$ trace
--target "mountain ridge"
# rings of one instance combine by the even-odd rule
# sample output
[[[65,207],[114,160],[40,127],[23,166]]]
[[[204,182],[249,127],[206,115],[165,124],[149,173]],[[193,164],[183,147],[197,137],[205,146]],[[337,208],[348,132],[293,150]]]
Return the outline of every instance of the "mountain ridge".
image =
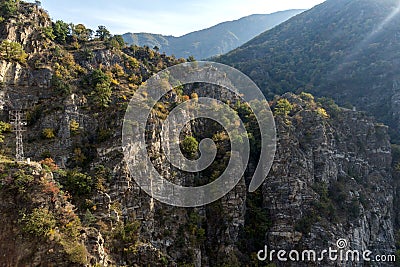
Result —
[[[178,57],[182,57],[186,58],[192,56],[198,59],[205,59],[219,54],[223,54],[237,47],[266,30],[272,28],[287,19],[304,11],[301,9],[293,9],[291,10],[281,11],[269,14],[257,14],[251,15],[235,20],[223,22],[205,29],[199,30],[177,37],[170,35],[155,34],[143,32],[139,33],[127,33],[122,36],[129,45],[134,44],[140,46],[158,47],[161,52]]]

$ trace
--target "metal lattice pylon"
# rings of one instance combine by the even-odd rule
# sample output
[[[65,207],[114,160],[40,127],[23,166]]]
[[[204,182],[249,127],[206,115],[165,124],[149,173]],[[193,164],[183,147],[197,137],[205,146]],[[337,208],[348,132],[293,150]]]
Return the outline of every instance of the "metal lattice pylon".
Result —
[[[23,137],[23,132],[27,131],[26,130],[27,122],[26,115],[26,111],[25,111],[21,109],[17,109],[15,110],[10,110],[9,113],[9,120],[12,127],[13,132],[16,134],[16,156],[15,156],[17,161],[23,161],[24,159]]]
[[[17,161],[24,161],[24,155],[23,134],[27,129],[27,110],[33,106],[38,100],[33,96],[23,94],[21,91],[8,88],[5,91],[5,105],[8,111],[9,115],[9,121],[12,126],[12,130],[16,136],[16,152],[15,157]]]

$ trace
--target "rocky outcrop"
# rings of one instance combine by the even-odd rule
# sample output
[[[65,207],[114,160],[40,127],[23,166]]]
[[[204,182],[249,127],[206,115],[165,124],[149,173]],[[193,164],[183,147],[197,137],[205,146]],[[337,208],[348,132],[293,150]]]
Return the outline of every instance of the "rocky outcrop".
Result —
[[[26,52],[31,53],[40,53],[45,49],[46,41],[41,30],[43,28],[47,27],[51,27],[52,23],[48,14],[42,9],[38,6],[34,4],[22,3],[19,7],[19,12],[15,15],[10,18],[7,22],[0,27],[0,32],[2,39],[5,39],[22,44]]]
[[[391,170],[391,150],[386,126],[376,123],[363,113],[354,112],[349,110],[339,110],[328,119],[307,108],[308,104],[298,97],[290,94],[283,95],[296,106],[289,119],[277,118],[278,140],[278,148],[272,170],[263,187],[264,204],[271,217],[272,225],[266,234],[266,242],[271,248],[281,249],[305,248],[320,251],[329,247],[336,247],[335,242],[340,239],[346,239],[351,249],[362,251],[369,249],[376,254],[387,255],[394,253],[393,205],[393,194]]]
[[[20,44],[28,56],[26,65],[21,63],[22,62],[1,60],[0,65],[0,75],[1,91],[7,99],[2,107],[6,109],[13,108],[26,108],[38,102],[40,98],[45,98],[49,96],[49,92],[41,89],[50,87],[53,71],[47,63],[50,54],[49,51],[54,45],[44,36],[43,29],[51,27],[52,23],[48,14],[42,9],[35,4],[21,3],[17,14],[7,18],[0,25],[0,35],[2,40],[6,40]]]
[[[68,201],[68,197],[58,188],[51,172],[45,169],[38,163],[14,163],[1,161],[0,166],[2,173],[0,191],[1,232],[0,237],[2,241],[0,245],[1,252],[0,261],[0,266],[36,266],[49,265],[82,266],[89,264],[101,263],[104,267],[109,264],[108,254],[104,250],[104,241],[100,232],[93,228],[82,227],[81,223],[74,211],[75,207]]]

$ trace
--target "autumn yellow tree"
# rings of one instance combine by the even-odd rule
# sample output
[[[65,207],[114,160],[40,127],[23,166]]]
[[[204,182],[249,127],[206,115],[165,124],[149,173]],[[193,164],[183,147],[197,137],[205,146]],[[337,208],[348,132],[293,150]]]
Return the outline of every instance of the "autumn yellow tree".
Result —
[[[26,61],[27,55],[24,50],[21,44],[8,40],[3,40],[0,45],[0,58],[4,60],[11,61],[16,61],[21,63],[25,63]]]

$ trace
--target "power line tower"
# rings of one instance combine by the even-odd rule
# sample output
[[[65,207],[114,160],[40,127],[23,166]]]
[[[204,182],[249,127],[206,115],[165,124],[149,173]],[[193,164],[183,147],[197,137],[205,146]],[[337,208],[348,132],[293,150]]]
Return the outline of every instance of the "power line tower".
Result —
[[[37,102],[35,99],[29,96],[23,95],[17,91],[13,90],[7,90],[6,92],[5,103],[8,110],[9,121],[12,126],[12,130],[15,134],[16,140],[15,138],[16,148],[15,159],[18,161],[23,161],[24,159],[23,133],[27,131],[27,111],[33,104]]]
[[[20,109],[11,109],[13,110],[9,110],[9,120],[12,127],[13,132],[16,134],[16,152],[15,157],[17,161],[23,161],[24,159],[23,137],[23,132],[27,131],[26,130],[27,122],[26,114],[26,110]]]

